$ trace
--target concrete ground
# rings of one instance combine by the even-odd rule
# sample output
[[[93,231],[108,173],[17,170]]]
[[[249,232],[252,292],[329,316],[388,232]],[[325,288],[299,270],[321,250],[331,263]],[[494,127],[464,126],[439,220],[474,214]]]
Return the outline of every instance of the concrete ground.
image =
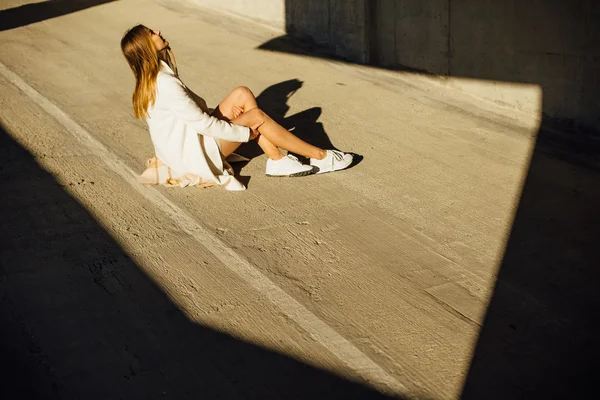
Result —
[[[597,355],[598,276],[594,240],[600,237],[597,207],[600,196],[596,144],[546,131],[545,121],[452,91],[418,75],[350,65],[337,61],[256,49],[280,34],[265,27],[174,1],[50,1],[39,3],[5,0],[0,11],[0,183],[0,322],[0,351],[4,362],[0,398],[118,399],[182,398],[537,398],[583,391],[598,369],[587,362]],[[214,106],[236,86],[247,85],[258,97],[260,106],[296,134],[314,143],[360,154],[362,161],[347,171],[303,178],[277,179],[264,176],[265,156],[249,145],[242,151],[255,157],[240,170],[249,190],[146,188],[138,185],[130,171],[141,172],[153,151],[145,123],[133,119],[130,101],[134,79],[118,49],[122,32],[138,22],[162,31],[175,50],[182,80]]]

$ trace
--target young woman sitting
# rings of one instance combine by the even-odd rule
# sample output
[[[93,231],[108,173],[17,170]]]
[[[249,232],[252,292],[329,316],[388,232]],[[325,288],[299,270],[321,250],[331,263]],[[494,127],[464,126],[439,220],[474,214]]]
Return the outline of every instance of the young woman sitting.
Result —
[[[133,94],[133,109],[136,117],[147,121],[156,156],[142,176],[142,183],[153,184],[159,183],[183,186],[193,185],[204,186],[221,185],[230,190],[245,190],[244,186],[233,176],[233,172],[225,160],[244,142],[255,140],[267,156],[266,171],[267,176],[298,176],[335,171],[346,168],[352,163],[353,155],[333,150],[324,150],[303,141],[278,124],[260,109],[252,92],[247,87],[237,87],[211,112],[202,98],[189,91],[178,77],[176,62],[169,45],[159,31],[152,30],[142,25],[137,25],[126,32],[121,41],[121,49],[135,77],[135,88]],[[300,163],[295,156],[282,154],[281,149],[309,158],[309,165]]]

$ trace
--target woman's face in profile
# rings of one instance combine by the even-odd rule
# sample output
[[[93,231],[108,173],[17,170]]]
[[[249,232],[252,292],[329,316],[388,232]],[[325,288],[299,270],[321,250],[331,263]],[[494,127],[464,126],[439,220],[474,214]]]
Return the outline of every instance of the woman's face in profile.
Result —
[[[168,47],[169,43],[169,42],[165,40],[162,36],[160,31],[156,30],[150,30],[152,40],[157,50],[159,51],[163,50]]]

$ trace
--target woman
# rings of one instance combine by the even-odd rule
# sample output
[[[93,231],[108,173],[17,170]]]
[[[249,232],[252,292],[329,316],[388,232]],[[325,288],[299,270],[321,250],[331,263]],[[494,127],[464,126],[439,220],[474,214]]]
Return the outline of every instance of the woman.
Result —
[[[218,184],[229,190],[245,190],[244,186],[234,177],[225,160],[244,142],[255,139],[267,156],[266,172],[267,176],[298,176],[342,170],[352,163],[352,155],[333,150],[324,150],[306,143],[283,128],[257,107],[256,99],[246,87],[238,87],[209,114],[205,101],[187,89],[178,77],[175,60],[168,43],[159,32],[138,24],[126,32],[121,41],[121,49],[134,74],[136,82],[133,98],[133,106],[136,117],[146,119],[156,154],[153,164],[156,170],[156,179],[148,181],[148,171],[145,183],[159,183],[208,186]],[[310,158],[310,165],[301,164],[296,157],[282,154],[279,148]]]

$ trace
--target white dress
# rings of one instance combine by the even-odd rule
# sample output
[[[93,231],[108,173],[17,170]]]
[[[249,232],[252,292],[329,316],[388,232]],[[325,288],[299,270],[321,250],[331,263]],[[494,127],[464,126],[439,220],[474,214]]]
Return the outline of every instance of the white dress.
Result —
[[[186,87],[167,64],[161,60],[161,67],[157,79],[157,93],[154,105],[149,107],[147,121],[151,137],[159,164],[167,167],[170,180],[180,186],[197,185],[201,186],[222,185],[228,190],[244,190],[245,188],[224,166],[217,140],[222,139],[233,142],[248,142],[250,133],[250,128],[220,120],[207,114],[195,103],[187,92]],[[158,168],[156,171],[157,183],[165,183],[160,181]]]

